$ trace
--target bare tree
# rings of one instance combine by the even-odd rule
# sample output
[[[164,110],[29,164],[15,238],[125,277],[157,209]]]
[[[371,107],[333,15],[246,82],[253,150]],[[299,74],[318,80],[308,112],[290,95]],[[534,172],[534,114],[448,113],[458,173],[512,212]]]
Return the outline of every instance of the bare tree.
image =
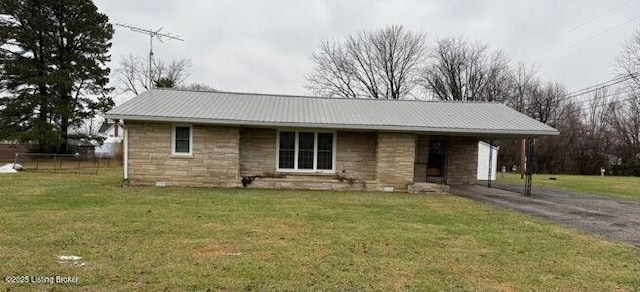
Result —
[[[436,98],[443,100],[481,100],[485,101],[496,100],[504,100],[504,97],[494,96],[496,87],[502,85],[502,81],[506,80],[509,73],[509,62],[506,56],[500,51],[490,52],[487,45],[480,43],[472,43],[463,38],[445,38],[438,40],[436,46],[432,49],[429,57],[430,61],[424,69],[421,80],[424,88]],[[506,94],[505,90],[499,90],[498,94]]]
[[[623,172],[632,175],[640,175],[640,31],[637,31],[627,43],[624,49],[618,57],[616,66],[619,71],[630,78],[624,85],[625,89],[624,94],[616,101],[611,103],[609,121],[618,143],[618,154],[624,158]]]
[[[548,160],[550,163],[546,166],[546,170],[550,172],[563,173],[572,172],[576,172],[576,163],[572,156],[575,151],[575,147],[580,143],[583,124],[581,103],[571,100],[567,100],[560,107],[557,121],[555,123],[555,127],[560,131],[560,135],[556,137],[551,137],[546,140],[546,144],[540,143],[543,149],[548,151],[542,153],[549,153]]]
[[[531,97],[539,86],[540,82],[536,76],[536,72],[533,67],[529,67],[523,63],[518,63],[513,71],[510,84],[511,90],[510,96],[506,102],[507,104],[520,112],[526,112],[528,105],[528,101],[532,99]]]
[[[612,102],[610,106],[610,112],[609,121],[623,149],[621,149],[622,154],[628,158],[640,160],[640,92],[635,91],[628,94],[626,98],[622,99],[617,102]],[[640,174],[640,169],[637,170]]]
[[[492,77],[488,79],[485,85],[481,95],[481,100],[488,101],[502,102],[503,103],[509,104],[513,97],[513,84],[514,80],[513,76],[514,74],[508,66],[502,67],[493,67],[494,72],[489,72]]]
[[[114,72],[116,73],[117,87],[123,92],[130,92],[137,95],[144,91],[149,89],[149,82],[148,84],[149,74],[148,61],[144,58],[128,55],[121,60],[119,68]],[[151,68],[151,74],[152,86],[157,87],[177,87],[181,85],[189,74],[189,70],[191,66],[190,61],[186,59],[174,60],[167,62],[155,59]]]
[[[587,106],[582,110],[582,127],[578,134],[578,140],[572,148],[572,158],[576,165],[578,173],[585,174],[598,174],[603,166],[607,169],[612,142],[610,132],[610,128],[607,122],[610,114],[609,105],[610,104],[608,92],[605,87],[594,92]]]
[[[141,92],[148,89],[148,71],[144,59],[131,55],[127,55],[120,61],[120,68],[116,69],[115,71],[117,82],[117,87],[124,92],[131,92],[137,95]]]
[[[407,31],[401,26],[390,26],[381,30],[375,31],[363,31],[353,36],[346,37],[342,42],[337,42],[325,40],[320,44],[320,50],[311,56],[316,66],[307,77],[308,84],[307,88],[317,95],[350,98],[404,99],[412,95],[415,88],[420,66],[423,60],[426,48],[426,44],[424,35]]]
[[[209,92],[214,92],[218,91],[218,90],[208,85],[199,83],[191,83],[191,84],[180,86],[178,88],[186,90],[196,91]]]
[[[529,101],[528,100],[529,105],[527,109],[527,114],[531,117],[543,123],[546,123],[552,126],[556,126],[556,122],[558,121],[558,117],[559,111],[567,93],[565,88],[562,84],[555,82],[547,82],[545,85],[534,90]]]
[[[640,31],[637,31],[632,37],[626,44],[621,54],[617,58],[617,62],[616,66],[618,70],[624,75],[628,76],[632,81],[630,85],[636,87],[634,88],[640,89]]]
[[[152,79],[154,83],[154,86],[160,87],[159,84],[162,80],[168,81],[173,86],[164,86],[167,87],[175,87],[181,85],[189,75],[189,71],[191,66],[191,62],[186,59],[181,59],[179,60],[172,60],[168,62],[161,60],[154,60],[152,72]]]

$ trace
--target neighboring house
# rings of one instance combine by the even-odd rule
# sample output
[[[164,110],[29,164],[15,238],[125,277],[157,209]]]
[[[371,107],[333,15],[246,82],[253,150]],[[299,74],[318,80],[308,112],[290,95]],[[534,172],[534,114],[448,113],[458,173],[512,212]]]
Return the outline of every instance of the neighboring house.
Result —
[[[69,152],[72,153],[77,153],[78,155],[85,156],[94,156],[95,152],[95,146],[90,142],[83,139],[76,139],[70,138],[68,139],[67,140],[67,144],[69,148]]]
[[[103,157],[111,157],[116,156],[119,150],[122,141],[124,136],[124,128],[122,123],[116,123],[107,119],[101,125],[98,131],[98,135],[104,138],[102,145],[96,145],[95,152],[96,156]]]
[[[478,146],[478,159],[477,176],[477,180],[486,181],[488,180],[489,172],[489,168],[491,168],[491,179],[492,181],[496,180],[496,174],[498,170],[497,160],[499,148],[499,146],[496,146],[484,141],[479,141]]]
[[[124,154],[124,180],[134,185],[237,187],[244,184],[253,187],[308,189],[356,189],[396,191],[443,190],[447,184],[475,184],[477,175],[479,140],[532,138],[558,134],[557,130],[534,120],[502,104],[474,102],[441,102],[323,98],[294,96],[217,92],[198,92],[154,88],[109,111],[106,118],[123,120],[125,125]]]

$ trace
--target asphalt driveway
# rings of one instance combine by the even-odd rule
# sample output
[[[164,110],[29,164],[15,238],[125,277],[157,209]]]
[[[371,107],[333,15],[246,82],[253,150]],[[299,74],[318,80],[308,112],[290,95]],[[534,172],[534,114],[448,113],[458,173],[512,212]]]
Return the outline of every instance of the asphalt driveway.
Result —
[[[469,186],[451,186],[450,193],[497,205],[512,210],[539,217],[573,228],[597,234],[612,240],[625,242],[640,247],[640,201],[627,200],[594,195],[579,194],[571,192],[534,187],[531,196],[527,197],[520,193],[522,186],[499,186],[503,189],[492,188],[476,185]]]

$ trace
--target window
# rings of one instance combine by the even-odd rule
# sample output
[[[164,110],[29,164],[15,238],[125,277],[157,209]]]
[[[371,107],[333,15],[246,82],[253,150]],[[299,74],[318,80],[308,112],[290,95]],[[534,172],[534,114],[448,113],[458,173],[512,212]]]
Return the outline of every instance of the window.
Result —
[[[278,134],[278,155],[277,160],[278,170],[309,172],[321,172],[325,171],[334,172],[335,145],[335,134],[331,132],[322,132],[302,131],[298,132],[290,131],[280,131]]]
[[[298,132],[298,169],[314,169],[314,143],[315,133],[311,132]]]
[[[317,169],[328,170],[333,169],[333,133],[318,133],[318,139],[317,162]]]
[[[174,126],[173,128],[172,155],[191,155],[192,142],[191,131],[192,130],[191,126]]]
[[[296,132],[281,132],[279,142],[279,161],[278,168],[285,169],[291,169],[295,168],[295,146]]]

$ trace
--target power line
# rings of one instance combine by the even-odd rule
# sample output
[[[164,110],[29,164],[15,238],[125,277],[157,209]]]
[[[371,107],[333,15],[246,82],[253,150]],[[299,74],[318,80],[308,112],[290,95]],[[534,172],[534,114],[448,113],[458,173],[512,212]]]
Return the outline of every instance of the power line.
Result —
[[[640,71],[634,72],[627,75],[620,76],[610,80],[565,94],[565,95],[557,100],[558,103],[577,97],[598,91],[629,80],[633,78],[635,74],[639,74]],[[568,112],[572,113],[589,109],[594,106],[598,108],[604,105],[603,104],[592,105],[588,105],[589,102],[593,102],[597,98],[606,98],[614,96],[618,96],[624,94],[637,91],[637,88],[632,88],[622,91],[618,91],[599,96],[595,95],[589,98],[581,100],[572,100],[573,103],[583,105]],[[634,97],[628,97],[628,98],[607,102],[605,105],[617,104],[617,103],[633,99]]]
[[[635,73],[634,73],[627,75],[628,74],[621,75],[612,79],[593,85],[577,90],[567,93],[567,95],[571,95],[580,93],[581,92],[589,90],[594,88],[598,88],[606,85],[609,83],[620,80],[620,79],[624,79]]]
[[[625,82],[634,78],[640,73],[640,71],[636,71],[628,74],[622,75],[612,79],[593,85],[577,90],[565,94],[559,101],[563,101],[567,100],[571,98],[577,97],[601,90],[623,82]]]
[[[632,96],[627,98],[610,101],[603,103],[592,105],[587,104],[587,102],[591,102],[595,100],[595,98],[605,98],[623,94],[635,91],[637,89],[630,89],[621,92],[617,92],[610,94],[602,96],[595,96],[587,100],[578,101],[574,99],[574,102],[578,104],[582,104],[582,106],[572,109],[567,113],[572,113],[586,111],[590,110],[593,108],[600,108],[604,106],[608,106],[637,98]]]
[[[588,104],[594,101],[598,98],[604,99],[609,97],[618,96],[628,93],[633,92],[634,92],[638,89],[632,88],[622,91],[618,91],[607,94],[600,96],[594,95],[593,97],[583,100],[573,100],[576,104],[580,104],[583,106],[573,111],[580,110],[585,110],[590,109],[590,108],[595,106],[596,108],[602,106],[602,104],[598,104],[596,105]],[[619,102],[629,100],[635,97],[630,97],[621,100],[611,101],[606,103],[606,105],[613,104],[615,104]]]
[[[582,106],[584,107],[577,108],[571,111],[571,113],[578,111],[587,111],[595,108],[595,109],[603,107],[609,106],[626,101],[628,101],[633,99],[636,97],[627,97],[629,98],[620,99],[604,103],[592,105]]]
[[[566,100],[571,98],[580,96],[601,90],[623,82],[625,82],[633,78],[632,74],[628,75],[625,75],[605,82],[588,87],[580,90],[565,94],[562,100]]]
[[[603,13],[590,19],[575,26],[564,32],[546,40],[536,46],[532,49],[531,48],[532,51],[537,49],[564,36],[600,18],[625,5],[631,1],[629,0],[625,0],[627,1],[624,1],[618,5],[609,9]]]
[[[623,22],[616,25],[589,37],[580,41],[579,42],[572,45],[554,53],[544,58],[537,61],[536,63],[542,63],[560,54],[576,47],[592,39],[600,36],[605,34],[618,28],[634,21],[638,19],[640,19],[640,16],[636,16]]]

